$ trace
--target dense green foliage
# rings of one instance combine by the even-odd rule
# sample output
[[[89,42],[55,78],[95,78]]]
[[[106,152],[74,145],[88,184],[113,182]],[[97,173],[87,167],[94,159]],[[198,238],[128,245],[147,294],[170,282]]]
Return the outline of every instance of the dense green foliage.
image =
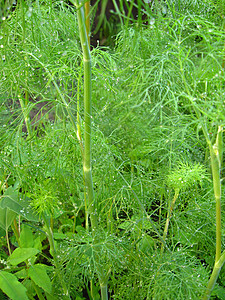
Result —
[[[65,1],[22,1],[1,21],[0,38],[0,130],[0,268],[0,299],[22,299],[100,299],[100,271],[105,274],[110,299],[198,299],[203,296],[215,262],[216,241],[215,178],[212,149],[217,149],[218,167],[221,178],[217,183],[221,189],[222,210],[222,223],[224,219],[224,174],[222,152],[222,127],[225,121],[225,100],[224,69],[225,41],[224,20],[225,8],[222,1],[158,1],[147,11],[148,25],[128,21],[124,18],[114,46],[92,48],[92,172],[95,197],[94,204],[98,226],[94,233],[89,222],[83,172],[84,103],[82,53],[75,5],[67,5]],[[224,269],[222,269],[212,293],[212,299],[225,299]],[[222,251],[224,244],[222,226]]]

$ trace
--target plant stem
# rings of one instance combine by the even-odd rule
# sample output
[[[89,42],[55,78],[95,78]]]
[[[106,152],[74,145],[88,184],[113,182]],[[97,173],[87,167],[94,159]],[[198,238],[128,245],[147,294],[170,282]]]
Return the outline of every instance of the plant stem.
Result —
[[[175,203],[179,195],[179,193],[180,189],[178,188],[179,189],[175,189],[175,192],[174,197],[168,209],[166,222],[163,235],[163,239],[165,242],[168,233],[168,229],[171,216],[172,212],[174,208]],[[161,252],[163,252],[164,248],[164,244],[162,244],[161,248]]]
[[[46,226],[46,233],[49,241],[51,253],[52,254],[56,269],[57,274],[60,282],[63,289],[64,295],[63,299],[70,299],[69,292],[64,280],[63,275],[60,271],[60,264],[57,255],[52,231],[50,222],[44,214],[43,218]]]
[[[211,275],[209,282],[204,295],[202,299],[203,300],[209,300],[210,298],[211,293],[214,287],[220,272],[223,265],[225,261],[225,251],[224,251],[221,256],[220,259],[216,262],[215,262],[212,274]]]
[[[23,115],[27,130],[28,136],[28,138],[31,137],[32,133],[31,135],[31,130],[30,119],[29,114],[28,107],[26,99],[25,98],[25,102],[21,95],[20,95],[18,96],[19,100]],[[25,91],[25,96],[27,99],[27,91]]]
[[[85,24],[84,11],[83,7],[80,7],[79,6],[79,2],[76,0],[75,3],[76,7],[79,7],[77,11],[78,19],[78,23],[79,27],[81,44],[83,53],[84,77],[84,147],[83,168],[86,188],[88,208],[88,213],[90,216],[92,231],[96,230],[97,226],[97,216],[95,211],[94,200],[94,193],[92,177],[91,164],[91,117],[92,119],[91,112],[91,56],[88,41],[87,33]]]
[[[33,287],[37,295],[39,300],[45,300],[45,298],[42,294],[40,288],[35,284],[33,280],[31,280],[32,284]]]
[[[87,198],[87,212],[90,217],[92,233],[95,238],[95,232],[98,227],[97,215],[97,211],[95,207],[94,194],[92,175],[91,156],[91,117],[92,119],[91,110],[92,106],[91,101],[91,57],[87,33],[88,30],[85,25],[84,10],[83,6],[79,6],[79,1],[75,0],[75,4],[77,8],[78,24],[79,26],[80,38],[83,54],[84,76],[84,147],[83,164],[83,168]],[[107,300],[108,298],[107,287],[108,275],[107,273],[107,277],[101,267],[97,267],[98,275],[101,288],[101,296],[102,300]],[[99,265],[98,260],[99,262],[98,253],[95,258],[96,260],[96,265]],[[94,243],[96,242],[94,237]],[[101,283],[104,282],[104,284]]]
[[[216,263],[220,258],[221,254],[221,203],[220,198],[221,200],[221,194],[220,177],[219,164],[216,156],[214,147],[210,147],[211,163],[213,179],[214,193],[216,204],[216,255],[215,259]]]
[[[6,236],[7,244],[10,257],[11,255],[11,251],[10,246],[8,233],[8,229],[6,227]]]
[[[108,293],[107,284],[100,284],[101,290],[101,299],[103,300],[107,300],[108,298]]]
[[[223,151],[222,136],[223,128],[222,126],[218,126],[216,141],[214,145],[210,144],[209,149],[210,147],[211,164],[213,179],[214,194],[216,203],[216,252],[214,268],[208,283],[208,285],[204,295],[202,299],[204,300],[209,299],[218,277],[221,269],[225,261],[225,251],[221,256],[221,189],[220,172],[222,161]]]
[[[85,2],[85,19],[86,31],[88,42],[89,48],[90,46],[90,1],[86,1],[88,2]]]
[[[19,246],[20,246],[20,240],[19,242],[20,235],[16,220],[15,218],[13,222],[11,225],[13,231],[16,238],[16,240]]]
[[[211,160],[211,167],[212,171],[213,183],[214,194],[216,205],[216,251],[214,268],[209,281],[207,288],[203,297],[203,300],[209,299],[214,286],[216,282],[220,272],[221,268],[224,263],[225,259],[225,252],[221,257],[221,189],[220,172],[222,163],[223,155],[223,145],[222,140],[223,126],[221,125],[218,126],[216,141],[213,146],[211,139],[210,141],[209,135],[205,121],[202,125],[202,130],[209,148]],[[180,69],[185,88],[197,117],[199,119],[201,118],[201,114],[197,106],[193,102],[191,94],[188,87],[184,73],[183,67],[180,57],[179,59],[180,65]]]

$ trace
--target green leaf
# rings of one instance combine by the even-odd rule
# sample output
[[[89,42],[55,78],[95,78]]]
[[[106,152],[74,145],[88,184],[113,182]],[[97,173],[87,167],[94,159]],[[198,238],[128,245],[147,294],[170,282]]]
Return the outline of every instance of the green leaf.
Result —
[[[11,187],[9,187],[4,194],[0,203],[0,207],[3,208],[9,207],[7,208],[9,208],[18,214],[20,214],[21,209],[22,211],[22,207],[18,202],[18,192],[15,192],[13,188]]]
[[[46,296],[47,300],[55,300],[55,296],[52,295],[48,293],[46,293]]]
[[[27,259],[32,258],[30,257],[34,256],[40,252],[40,251],[34,248],[18,248],[14,250],[14,251],[8,259],[8,260],[12,265],[16,265],[26,260]]]
[[[19,271],[15,273],[13,274],[15,274],[17,278],[22,279],[28,278],[27,277],[27,272],[25,268],[24,268]]]
[[[27,226],[26,227],[23,223],[21,232],[20,237],[20,247],[23,248],[33,248],[34,246],[33,234],[31,229]]]
[[[36,284],[45,291],[49,293],[51,293],[52,285],[49,277],[46,272],[46,266],[42,264],[37,264],[35,265],[30,267],[28,271],[28,273],[30,277],[35,283]]]
[[[125,221],[121,223],[118,227],[120,229],[128,230],[127,229],[129,228],[130,229],[133,225],[131,221]]]
[[[22,197],[22,195],[20,196],[18,192],[12,187],[9,187],[5,192],[0,203],[0,208],[8,208],[15,212],[16,213],[23,216],[26,219],[30,221],[37,221],[39,220],[38,216],[34,214],[30,205],[30,199],[27,197]]]
[[[54,234],[53,232],[54,239],[66,239],[67,237],[67,235],[62,233],[59,233],[55,232]]]
[[[28,300],[28,298],[26,294],[26,288],[17,280],[16,276],[10,273],[4,271],[0,271],[0,287],[2,290],[10,299],[15,300]]]
[[[17,214],[8,208],[0,208],[0,227],[6,231],[10,225],[11,225]]]
[[[152,237],[150,236],[145,235],[140,241],[138,244],[139,245],[139,249],[143,252],[147,254],[148,253],[152,251],[153,251],[154,247],[154,241]]]
[[[36,239],[35,237],[33,248],[37,249],[41,251],[42,249],[41,237],[39,235]]]
[[[25,219],[29,221],[38,222],[39,220],[39,216],[36,214],[35,213],[32,208],[30,204],[30,198],[26,197],[25,198],[21,198],[20,201],[21,206],[23,207],[21,211],[20,210],[20,215],[22,215]]]
[[[24,282],[24,286],[25,286],[27,290],[27,294],[30,300],[31,299],[36,299],[34,298],[36,294],[37,294],[35,290],[33,281],[32,280],[27,278],[27,277],[26,275],[26,280]]]

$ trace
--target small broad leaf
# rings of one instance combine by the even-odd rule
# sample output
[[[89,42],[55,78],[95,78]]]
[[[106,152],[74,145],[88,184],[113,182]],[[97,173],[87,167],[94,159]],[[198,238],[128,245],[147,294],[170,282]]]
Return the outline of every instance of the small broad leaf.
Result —
[[[37,264],[35,265],[30,267],[28,271],[28,273],[30,277],[38,286],[44,290],[49,293],[51,293],[52,285],[49,277],[46,272],[47,267],[43,264]]]
[[[41,237],[39,235],[36,239],[35,237],[33,248],[35,248],[41,251],[42,249]]]
[[[28,278],[27,277],[27,272],[25,268],[22,269],[17,272],[13,274],[15,274],[17,278],[22,279]]]
[[[30,205],[30,200],[28,197],[20,196],[20,195],[13,187],[9,187],[5,192],[0,203],[0,208],[8,208],[18,214],[23,216],[26,219],[30,221],[38,221],[39,219],[37,215],[35,215]]]
[[[126,230],[130,229],[133,225],[131,221],[125,221],[121,223],[118,227],[118,228]]]
[[[5,208],[7,207],[9,208],[18,214],[20,214],[21,209],[22,211],[22,207],[18,202],[18,192],[14,191],[13,187],[9,187],[4,194],[0,203],[1,208]]]
[[[20,244],[21,248],[33,248],[34,246],[33,234],[31,229],[27,226],[26,227],[23,223],[21,232],[20,237]]]
[[[5,230],[8,230],[9,226],[11,225],[17,214],[13,211],[6,207],[7,208],[0,208],[0,227]]]
[[[139,249],[143,252],[147,254],[148,253],[152,251],[153,251],[154,247],[154,241],[152,237],[147,235],[146,235],[139,241],[138,246],[139,244]]]
[[[34,256],[40,252],[40,251],[34,248],[18,248],[14,250],[14,251],[8,259],[8,260],[12,265],[16,265],[20,263],[25,261],[27,259],[32,258],[30,257]]]
[[[10,299],[15,300],[28,300],[28,298],[26,294],[26,289],[18,280],[16,276],[10,273],[4,271],[0,271],[0,287],[2,290]]]

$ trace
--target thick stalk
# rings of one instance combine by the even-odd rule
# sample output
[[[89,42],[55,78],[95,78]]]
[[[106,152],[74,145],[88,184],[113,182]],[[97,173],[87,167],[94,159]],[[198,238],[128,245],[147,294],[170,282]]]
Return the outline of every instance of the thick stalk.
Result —
[[[91,110],[91,57],[86,27],[85,25],[84,8],[81,6],[79,6],[79,1],[75,0],[75,4],[77,8],[78,24],[79,26],[80,38],[83,54],[84,76],[84,147],[83,164],[83,168],[85,183],[85,187],[87,196],[88,212],[87,212],[90,217],[91,225],[93,236],[95,236],[95,232],[98,226],[97,215],[94,198],[94,193],[92,177],[91,154],[91,117],[92,119]],[[102,268],[98,266],[99,280],[101,288],[101,296],[102,300],[108,300],[107,283],[107,279]],[[98,263],[98,253],[95,258]],[[104,284],[101,283],[104,282]]]
[[[75,5],[80,8],[77,10],[79,30],[80,32],[80,37],[83,54],[84,76],[84,148],[83,167],[86,189],[88,208],[88,213],[90,216],[92,230],[95,230],[97,227],[97,216],[95,211],[94,198],[94,193],[92,177],[91,162],[91,117],[92,119],[91,112],[91,56],[88,41],[87,33],[85,24],[84,11],[83,6],[79,7],[79,2],[76,0]]]
[[[88,2],[85,2],[85,21],[86,29],[87,37],[89,46],[90,48],[90,1],[86,1]]]
[[[29,98],[29,94],[26,86],[24,93],[24,98],[19,95],[19,99],[22,110],[22,111],[27,129],[28,137],[29,139],[31,136],[31,126],[29,113],[28,106]],[[22,31],[23,35],[22,36],[22,40],[23,48],[26,49],[26,30],[25,11],[25,4],[24,0],[21,0],[20,3],[22,10]],[[28,66],[27,57],[25,54],[24,58],[25,64],[25,83],[27,86],[28,80]]]
[[[222,126],[219,126],[217,136],[216,143],[212,146],[210,148],[211,164],[213,180],[214,193],[216,204],[216,253],[215,262],[216,262],[220,259],[221,253],[221,189],[220,174],[220,170],[222,159]]]
[[[215,263],[212,274],[211,275],[210,280],[209,280],[207,288],[203,297],[202,300],[209,300],[210,298],[211,293],[214,287],[217,280],[222,267],[225,261],[225,251],[224,251],[219,260],[216,262]]]
[[[221,189],[220,172],[222,163],[223,151],[222,135],[223,131],[223,126],[218,126],[216,141],[214,145],[212,145],[212,141],[210,140],[209,135],[206,124],[203,123],[202,126],[203,133],[205,137],[207,143],[209,147],[211,159],[211,165],[213,181],[214,194],[216,205],[216,251],[214,268],[209,281],[207,288],[203,297],[203,300],[209,299],[214,286],[216,282],[220,272],[221,268],[224,263],[225,259],[225,253],[221,254]],[[201,118],[201,114],[198,108],[193,102],[192,97],[190,92],[185,78],[184,71],[181,59],[179,58],[180,65],[180,69],[185,88],[197,117],[199,119]]]
[[[209,280],[208,285],[202,300],[210,299],[210,296],[219,275],[221,269],[225,261],[225,251],[221,256],[221,190],[220,171],[222,162],[223,150],[222,137],[223,127],[219,125],[218,129],[216,141],[214,145],[210,145],[211,166],[212,170],[213,181],[214,193],[216,204],[216,251],[215,262],[211,276]]]
[[[108,299],[108,293],[107,284],[100,284],[101,290],[101,299],[104,300]]]

